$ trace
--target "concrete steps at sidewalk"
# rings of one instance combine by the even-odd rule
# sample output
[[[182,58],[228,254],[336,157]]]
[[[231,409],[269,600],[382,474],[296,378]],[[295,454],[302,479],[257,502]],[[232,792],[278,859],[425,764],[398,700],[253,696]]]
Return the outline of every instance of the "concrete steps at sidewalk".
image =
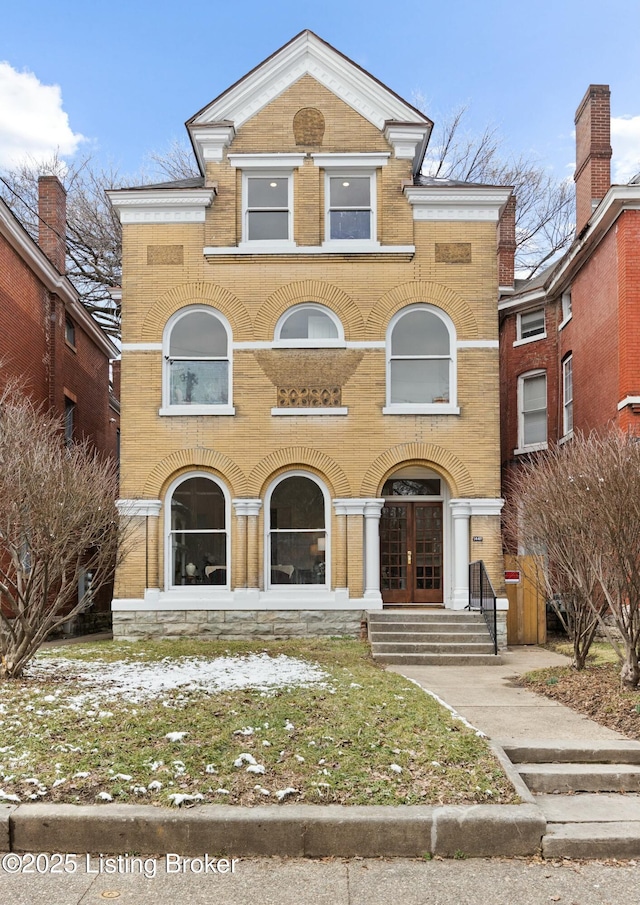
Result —
[[[454,665],[458,664],[495,665],[501,661],[493,652],[494,648],[484,618],[479,614],[466,611],[385,610],[368,612],[368,630],[374,659],[382,663],[401,665]]]
[[[556,742],[505,744],[505,752],[530,790],[534,793],[534,800],[545,816],[548,827],[541,844],[544,857],[585,858],[634,858],[640,856],[640,743],[616,740],[581,744]]]

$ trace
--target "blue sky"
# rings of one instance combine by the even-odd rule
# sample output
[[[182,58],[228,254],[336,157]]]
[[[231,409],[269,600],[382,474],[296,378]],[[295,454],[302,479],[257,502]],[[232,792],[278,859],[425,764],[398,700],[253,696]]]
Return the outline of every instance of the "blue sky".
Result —
[[[58,145],[66,154],[91,150],[101,162],[110,162],[128,174],[140,169],[148,151],[162,151],[173,138],[185,136],[184,121],[301,30],[308,27],[411,102],[418,91],[426,100],[425,111],[437,122],[461,104],[469,105],[468,126],[479,133],[486,125],[496,126],[504,137],[506,150],[536,155],[560,177],[568,175],[574,157],[573,114],[589,83],[611,84],[615,158],[628,160],[623,176],[640,158],[640,0],[530,0],[450,0],[446,3],[410,3],[405,0],[326,0],[309,8],[291,0],[235,3],[197,0],[182,4],[127,0],[93,3],[64,0],[54,3],[20,0],[4,7],[0,40],[0,167],[28,151],[37,156]]]

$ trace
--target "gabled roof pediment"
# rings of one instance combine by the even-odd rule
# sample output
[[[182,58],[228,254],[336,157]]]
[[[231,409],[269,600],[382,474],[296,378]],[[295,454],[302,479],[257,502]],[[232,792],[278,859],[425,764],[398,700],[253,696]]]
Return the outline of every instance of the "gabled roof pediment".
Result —
[[[201,164],[206,159],[221,159],[222,149],[231,143],[236,130],[305,75],[310,75],[381,131],[393,123],[405,128],[410,126],[420,141],[416,142],[416,157],[422,159],[433,123],[427,116],[405,101],[367,72],[309,30],[305,30],[251,71],[186,122]],[[215,152],[203,153],[202,144],[219,147],[220,158]]]

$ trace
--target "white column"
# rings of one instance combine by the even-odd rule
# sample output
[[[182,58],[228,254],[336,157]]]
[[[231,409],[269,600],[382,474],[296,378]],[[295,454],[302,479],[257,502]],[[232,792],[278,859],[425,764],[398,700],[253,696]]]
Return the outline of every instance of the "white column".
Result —
[[[384,499],[370,499],[365,501],[364,507],[365,529],[365,582],[364,597],[369,601],[383,605],[380,591],[380,539],[379,526],[382,509],[384,505]]]
[[[468,605],[469,589],[468,573],[469,569],[469,549],[471,505],[469,500],[452,499],[449,504],[453,520],[453,579],[452,608],[457,609],[462,609]]]
[[[259,580],[258,517],[263,503],[259,498],[233,499],[233,505],[238,518],[245,521],[245,530],[239,533],[244,536],[242,542],[244,549],[240,551],[240,555],[244,561],[240,571],[244,579],[244,587],[235,588],[234,599],[257,604],[260,594],[258,586]]]

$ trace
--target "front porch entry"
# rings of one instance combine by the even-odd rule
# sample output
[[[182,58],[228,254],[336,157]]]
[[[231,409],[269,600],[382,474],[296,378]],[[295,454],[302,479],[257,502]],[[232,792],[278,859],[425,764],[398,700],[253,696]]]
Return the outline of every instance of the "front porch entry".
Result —
[[[427,606],[442,607],[444,603],[443,560],[443,513],[441,501],[418,501],[387,499],[382,510],[380,528],[381,590],[383,606]]]

